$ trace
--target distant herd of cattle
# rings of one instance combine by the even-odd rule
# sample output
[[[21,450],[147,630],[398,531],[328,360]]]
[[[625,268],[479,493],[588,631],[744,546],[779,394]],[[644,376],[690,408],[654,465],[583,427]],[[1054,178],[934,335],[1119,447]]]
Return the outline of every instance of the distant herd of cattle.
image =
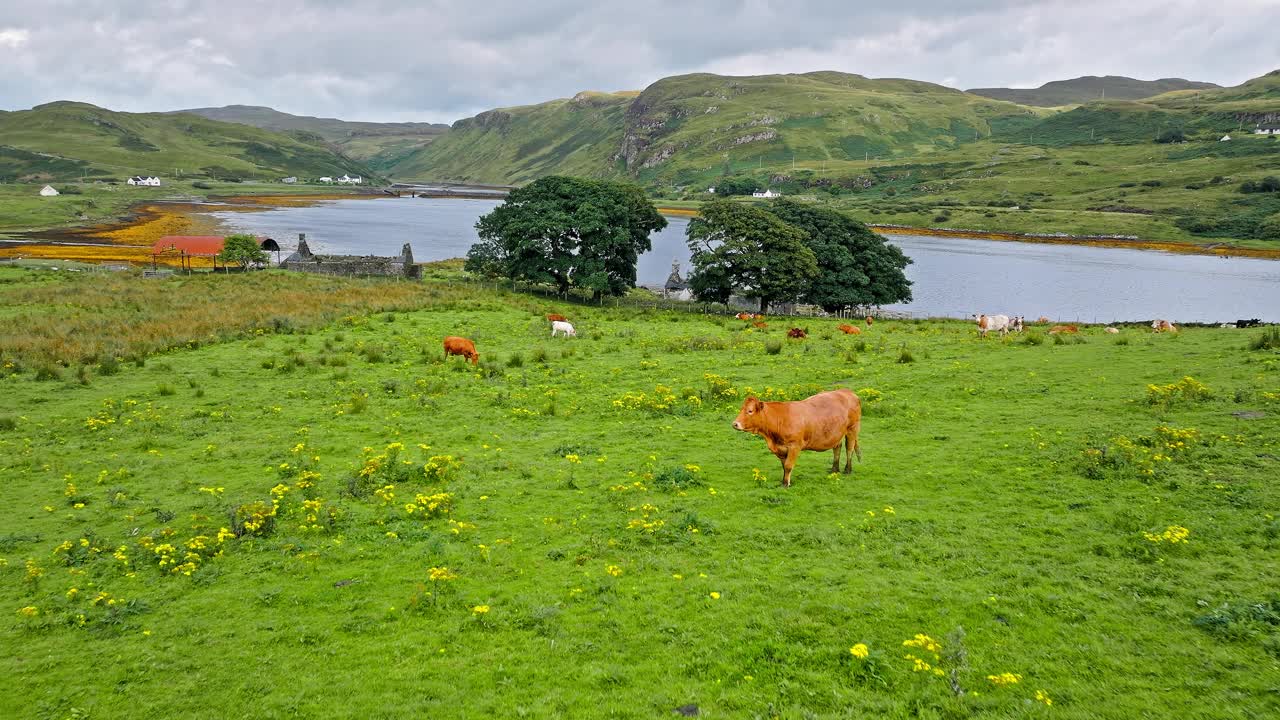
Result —
[[[753,397],[746,398],[732,426],[737,430],[761,436],[769,449],[782,463],[784,488],[790,486],[792,472],[800,451],[834,451],[832,473],[840,471],[841,444],[845,449],[844,474],[851,474],[854,454],[862,461],[858,438],[862,414],[860,397],[846,388],[816,394],[802,401],[766,402]],[[980,338],[992,330],[1004,335],[1025,330],[1026,320],[1021,316],[974,314]],[[473,340],[450,335],[444,339],[444,354],[462,356],[476,366],[479,357]],[[552,326],[552,336],[576,337],[576,330],[562,314],[546,314]],[[733,316],[758,328],[767,328],[763,315],[743,312]],[[1178,333],[1178,328],[1169,320],[1157,319],[1150,324],[1154,333]],[[1048,330],[1050,334],[1075,334],[1079,332],[1077,324],[1054,325]],[[805,329],[794,327],[787,331],[788,338],[801,339],[808,337]],[[1236,320],[1236,328],[1255,327],[1261,325],[1260,319]],[[836,327],[845,334],[862,334],[862,329],[846,323]],[[1120,333],[1119,329],[1107,325],[1103,330],[1110,334]],[[866,316],[865,322],[868,329],[875,323],[872,316]],[[1035,323],[1046,325],[1052,321],[1041,316]]]

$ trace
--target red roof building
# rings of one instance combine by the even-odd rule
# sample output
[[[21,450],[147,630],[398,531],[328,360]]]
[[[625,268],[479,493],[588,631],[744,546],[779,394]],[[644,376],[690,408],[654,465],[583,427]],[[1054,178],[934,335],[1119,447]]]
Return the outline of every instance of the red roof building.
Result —
[[[191,268],[190,259],[194,257],[212,257],[214,261],[214,269],[218,267],[217,256],[224,247],[225,239],[220,236],[165,236],[154,243],[152,248],[153,268],[157,265],[157,260],[164,256],[176,256],[181,267],[188,272]]]
[[[222,251],[225,240],[222,236],[165,236],[154,243],[152,254],[157,255],[169,252],[179,252],[191,256],[209,257],[215,256]]]

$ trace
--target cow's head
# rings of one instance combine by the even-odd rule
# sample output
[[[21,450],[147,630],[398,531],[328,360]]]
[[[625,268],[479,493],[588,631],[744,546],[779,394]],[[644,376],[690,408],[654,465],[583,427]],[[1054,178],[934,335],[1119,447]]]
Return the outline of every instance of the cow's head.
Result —
[[[762,425],[762,416],[765,404],[754,396],[749,396],[745,400],[737,417],[732,424],[735,429],[741,431],[751,432]]]
[[[470,355],[470,359],[473,365],[478,365],[478,352],[474,352],[469,353]]]

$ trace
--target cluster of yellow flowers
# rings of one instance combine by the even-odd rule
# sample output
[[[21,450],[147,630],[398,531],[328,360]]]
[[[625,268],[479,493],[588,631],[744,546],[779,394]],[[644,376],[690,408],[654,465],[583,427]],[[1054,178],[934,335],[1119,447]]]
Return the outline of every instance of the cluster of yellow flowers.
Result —
[[[455,458],[451,455],[436,455],[429,458],[424,467],[426,479],[432,482],[444,482],[450,479],[462,466],[462,461]]]
[[[1034,694],[1034,699],[1037,701],[1042,703],[1047,706],[1051,706],[1053,704],[1051,698],[1042,690],[1037,689]]]
[[[429,494],[417,493],[413,502],[405,503],[404,508],[407,514],[416,515],[424,519],[429,519],[446,515],[452,510],[453,496],[448,493],[441,493]]]
[[[1022,679],[1022,675],[1008,672],[1004,672],[996,675],[988,675],[986,679],[998,687],[1004,687],[1010,685],[1019,683]]]
[[[644,411],[656,414],[673,414],[682,407],[681,400],[669,386],[657,385],[652,395],[642,392],[628,392],[611,402],[615,409],[626,411]],[[701,399],[694,395],[685,396],[683,407],[693,409],[701,406]]]
[[[476,525],[473,523],[449,519],[448,523],[451,533],[455,535],[460,535],[464,532],[475,529]]]
[[[1146,540],[1155,543],[1167,543],[1172,545],[1176,545],[1180,543],[1187,543],[1190,533],[1188,528],[1178,525],[1170,525],[1163,532],[1159,533],[1144,532],[1143,535]]]
[[[863,643],[857,643],[850,648],[850,654],[854,657],[860,659],[866,659],[869,655],[869,649],[867,645]]]
[[[196,535],[176,545],[172,542],[156,542],[154,537],[149,535],[139,538],[137,545],[150,551],[159,568],[171,574],[190,576],[207,560],[222,555],[226,541],[236,536],[229,528],[220,528],[217,534],[212,538],[207,535]],[[171,528],[164,528],[161,532],[161,537],[168,538],[175,534]],[[125,548],[121,547],[116,556],[119,559]]]
[[[395,499],[395,492],[396,486],[393,484],[388,484],[374,490],[374,494],[380,501],[382,505],[389,505],[393,503]]]
[[[942,647],[938,641],[928,635],[916,634],[913,638],[903,641],[903,647],[913,648],[931,654],[935,664],[939,661]],[[906,653],[903,658],[912,661],[912,668],[914,672],[931,672],[935,675],[941,676],[945,673],[940,667],[936,667],[925,659],[911,653]]]
[[[658,512],[658,508],[650,503],[646,503],[638,507],[631,507],[628,511],[640,513],[640,517],[631,518],[628,523],[628,528],[641,531],[645,533],[653,534],[666,525],[664,519],[650,517]]]
[[[1175,383],[1164,385],[1148,384],[1147,389],[1147,403],[1155,405],[1168,406],[1180,401],[1187,402],[1196,402],[1206,400],[1212,396],[1212,392],[1209,387],[1190,376],[1184,376],[1181,380]]]
[[[445,582],[454,580],[458,578],[457,573],[446,567],[430,567],[428,573],[428,579],[433,582]]]
[[[619,493],[633,491],[646,491],[648,488],[639,481],[635,481],[629,485],[623,484],[613,485],[609,487],[610,491]]]
[[[705,373],[703,377],[707,382],[709,389],[709,397],[716,400],[725,400],[737,398],[739,394],[737,389],[733,387],[730,381],[716,374],[710,373]]]
[[[607,565],[605,570],[608,575],[615,577],[619,577],[623,574],[623,570],[620,566],[616,565]]]

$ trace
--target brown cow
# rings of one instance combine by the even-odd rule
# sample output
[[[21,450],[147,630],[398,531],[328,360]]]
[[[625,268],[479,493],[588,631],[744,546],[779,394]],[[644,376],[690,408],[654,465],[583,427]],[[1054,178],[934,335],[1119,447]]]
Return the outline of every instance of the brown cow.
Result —
[[[861,334],[861,331],[858,327],[847,324],[842,324],[838,326],[839,330],[846,334]]]
[[[805,330],[798,328],[791,328],[788,332],[788,337],[795,339],[802,339],[807,338],[807,333]]]
[[[546,319],[549,321],[554,322],[558,321],[563,322],[567,321],[566,317],[559,314],[551,313],[546,315]]]
[[[1050,334],[1078,334],[1078,326],[1074,325],[1055,325],[1047,332]]]
[[[1152,328],[1155,333],[1168,332],[1177,333],[1178,331],[1177,327],[1172,322],[1161,319],[1157,319],[1152,322]]]
[[[790,487],[792,470],[801,450],[823,451],[834,450],[832,473],[840,471],[840,448],[842,439],[846,453],[845,474],[852,473],[852,458],[855,453],[861,461],[861,452],[858,438],[862,411],[859,397],[848,389],[839,389],[814,395],[802,401],[792,402],[765,402],[753,397],[747,397],[733,425],[734,429],[759,435],[764,438],[769,449],[783,464],[783,487]]]
[[[444,338],[443,344],[446,357],[450,355],[459,355],[469,359],[473,365],[478,364],[478,355],[474,343],[470,339],[454,336],[449,336]]]
[[[753,324],[754,328],[763,329],[767,328],[767,323],[763,321],[754,321]]]
[[[868,327],[872,326],[874,321],[872,316],[869,315],[865,317],[866,324]]]
[[[1044,316],[1040,316],[1036,322],[1039,324],[1047,324],[1051,322],[1050,319]]]
[[[754,319],[754,315],[750,313],[742,312],[738,312],[734,317],[739,320],[745,321],[749,321]]]

